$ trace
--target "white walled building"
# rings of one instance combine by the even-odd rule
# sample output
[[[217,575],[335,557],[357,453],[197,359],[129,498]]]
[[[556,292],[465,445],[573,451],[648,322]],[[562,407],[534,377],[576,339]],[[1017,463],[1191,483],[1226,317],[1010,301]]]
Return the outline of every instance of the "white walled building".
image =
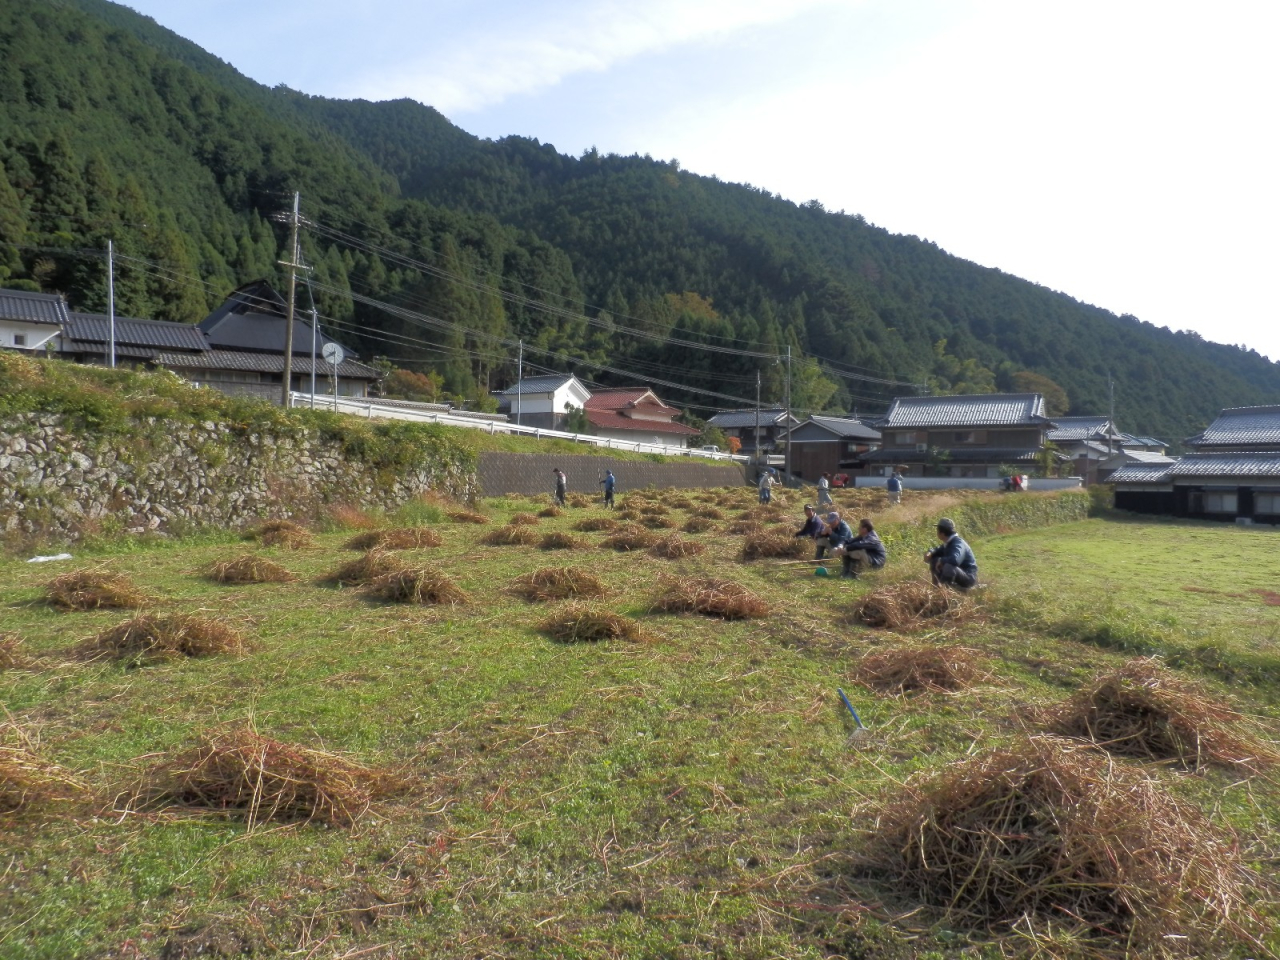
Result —
[[[569,408],[583,409],[592,394],[574,375],[556,374],[525,379],[498,394],[499,412],[506,414],[510,422],[525,426],[549,429],[563,429]]]
[[[47,343],[60,335],[68,321],[68,311],[65,303],[59,295],[4,289],[0,289],[0,348],[31,352],[44,348]]]

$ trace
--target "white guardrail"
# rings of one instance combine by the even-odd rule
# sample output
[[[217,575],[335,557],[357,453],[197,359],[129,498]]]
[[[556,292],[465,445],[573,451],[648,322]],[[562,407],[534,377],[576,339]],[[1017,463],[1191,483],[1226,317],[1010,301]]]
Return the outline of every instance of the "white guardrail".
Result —
[[[624,440],[517,425],[491,415],[458,413],[403,401],[393,401],[386,403],[364,398],[326,396],[292,392],[291,407],[312,407],[372,419],[392,419],[477,429],[492,434],[511,434],[542,438],[560,439],[630,452],[701,458],[717,461],[747,463],[749,457],[690,448]]]

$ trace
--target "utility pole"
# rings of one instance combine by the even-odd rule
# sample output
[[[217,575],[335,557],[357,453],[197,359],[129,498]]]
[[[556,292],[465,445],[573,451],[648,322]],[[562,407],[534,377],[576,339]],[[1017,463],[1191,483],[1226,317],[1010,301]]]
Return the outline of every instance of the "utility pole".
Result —
[[[1109,456],[1113,454],[1112,441],[1112,436],[1115,432],[1114,417],[1114,381],[1108,373],[1109,389],[1109,415],[1108,450]]]
[[[296,272],[299,266],[299,218],[300,194],[295,191],[291,221],[290,259],[288,263],[282,263],[290,269],[284,352],[282,392],[282,406],[287,409],[290,407],[291,397],[292,357],[295,311],[296,284]]]
[[[760,406],[761,384],[761,373],[757,368],[756,389],[755,419],[753,457],[758,465],[760,461]]]
[[[788,343],[786,358],[787,363],[786,386],[786,436],[785,459],[785,470],[787,479],[791,479],[792,461],[791,436],[792,430],[791,424],[792,420],[791,407],[791,347]]]
[[[317,332],[318,318],[316,308],[313,301],[311,312],[312,341],[311,346],[311,374],[310,378],[311,394],[311,408],[315,409],[316,381],[317,343]]]
[[[523,387],[523,341],[521,338],[518,343],[518,370],[516,406],[516,422],[517,426],[521,426]]]
[[[114,283],[114,258],[113,241],[109,239],[107,255],[108,276],[109,346],[109,367],[113,369],[116,367],[116,343],[115,320]]]

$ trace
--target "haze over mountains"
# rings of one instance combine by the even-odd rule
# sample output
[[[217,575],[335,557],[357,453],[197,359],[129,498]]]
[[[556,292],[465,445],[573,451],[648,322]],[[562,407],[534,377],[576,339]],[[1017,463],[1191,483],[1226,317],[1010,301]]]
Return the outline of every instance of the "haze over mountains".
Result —
[[[515,352],[503,341],[522,338],[531,363],[612,384],[650,376],[723,396],[660,387],[665,397],[701,412],[753,399],[758,368],[766,402],[782,395],[782,366],[752,353],[817,358],[795,364],[796,405],[811,409],[871,409],[918,383],[943,393],[1062,386],[1073,414],[1106,411],[1108,373],[1116,380],[1116,410],[1123,428],[1177,440],[1204,426],[1221,407],[1280,400],[1280,367],[1257,354],[1113,314],[1003,273],[965,262],[916,237],[895,236],[854,216],[788,202],[759,189],[717,181],[645,157],[567,156],[528,138],[480,141],[416,102],[335,101],[262,86],[157,24],[106,0],[0,1],[0,283],[62,291],[84,309],[104,307],[103,262],[90,254],[112,238],[121,252],[120,313],[197,321],[233,287],[261,276],[279,281],[285,228],[272,219],[301,190],[304,216],[318,225],[303,233],[303,254],[315,267],[315,301],[340,338],[413,369],[436,371],[451,394],[476,397],[514,377]],[[351,295],[405,306],[397,315]]]

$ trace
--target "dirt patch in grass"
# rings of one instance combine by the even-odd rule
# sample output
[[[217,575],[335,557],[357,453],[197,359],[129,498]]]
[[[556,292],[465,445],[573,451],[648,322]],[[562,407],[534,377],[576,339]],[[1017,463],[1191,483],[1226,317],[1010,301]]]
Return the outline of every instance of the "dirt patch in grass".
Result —
[[[1100,674],[1095,681],[1046,713],[1043,720],[1052,732],[1093,742],[1116,756],[1145,760],[1172,761],[1188,767],[1211,765],[1257,770],[1274,764],[1280,759],[1274,746],[1262,742],[1256,724],[1197,685],[1175,676],[1150,659],[1136,659],[1115,670]]]
[[[681,559],[701,555],[707,549],[705,544],[685,539],[677,535],[671,535],[660,540],[648,550],[649,554],[661,559]]]
[[[541,540],[538,545],[540,549],[545,551],[569,549],[581,549],[587,545],[581,540],[566,532],[557,531],[546,534]]]
[[[14,818],[37,812],[43,813],[56,806],[67,807],[86,802],[93,796],[89,787],[63,767],[44,758],[37,743],[14,723],[0,724],[0,814]]]
[[[314,540],[310,532],[305,527],[291,520],[271,520],[260,525],[246,535],[246,539],[255,539],[264,546],[272,546],[295,550],[305,549],[313,546]]]
[[[84,611],[100,609],[135,609],[150,603],[150,598],[126,576],[101,570],[83,570],[63,574],[48,582],[45,587],[45,598],[50,605],[65,611]]]
[[[946,913],[950,922],[1002,934],[1014,931],[1064,934],[1102,956],[1165,956],[1167,950],[1211,957],[1220,938],[1239,935],[1251,916],[1249,879],[1236,838],[1219,832],[1199,810],[1167,793],[1158,782],[1111,761],[1105,754],[1052,738],[1033,738],[1008,749],[957,762],[913,781],[880,812],[872,847],[876,864],[893,875],[903,890]]]
[[[853,676],[861,684],[875,691],[892,695],[898,695],[922,692],[943,693],[963,690],[990,676],[983,668],[987,659],[980,651],[959,645],[900,645],[872,651],[862,656],[855,666]]]
[[[812,545],[809,540],[795,537],[790,531],[765,531],[761,530],[748,535],[743,545],[740,558],[745,562],[768,558],[787,559],[803,559],[809,556]]]
[[[435,566],[406,567],[379,577],[367,585],[365,589],[369,596],[389,602],[422,605],[457,605],[469,602],[469,596],[446,574]]]
[[[652,608],[665,612],[693,612],[729,620],[763,618],[771,612],[769,605],[765,600],[735,581],[705,577],[677,578],[664,577],[660,582]]]
[[[975,613],[975,604],[972,598],[948,589],[922,581],[907,581],[883,586],[867,594],[856,603],[852,611],[852,620],[873,627],[902,631],[962,622],[973,617]]]
[[[480,513],[468,511],[455,511],[448,514],[449,519],[454,523],[478,525],[485,525],[490,523],[490,518]]]
[[[245,554],[233,559],[215,562],[208,568],[208,577],[217,583],[232,585],[293,582],[299,578],[282,566],[266,558],[252,554]]]
[[[625,525],[616,529],[612,535],[602,540],[600,546],[604,548],[622,552],[647,549],[655,544],[659,538],[656,534],[639,526]]]
[[[404,567],[404,561],[381,550],[374,549],[367,552],[360,557],[344,564],[326,578],[324,582],[339,585],[364,585],[378,578],[398,571]]]
[[[607,588],[597,577],[582,568],[569,566],[543,568],[517,578],[513,583],[513,590],[527,600],[533,602],[542,602],[575,598],[597,598],[607,594]]]
[[[89,660],[112,659],[139,663],[227,654],[241,654],[251,650],[250,644],[238,630],[221,620],[193,615],[176,614],[165,616],[139,616],[107,630],[78,647],[79,656]]]
[[[155,799],[208,810],[243,814],[251,824],[264,821],[291,822],[317,820],[336,825],[351,825],[368,810],[373,801],[402,792],[405,783],[391,772],[367,766],[340,755],[291,744],[262,735],[249,724],[241,723],[214,728],[199,735],[195,745],[152,770],[149,793]]]
[[[648,638],[640,625],[631,619],[596,606],[581,604],[573,604],[559,611],[541,624],[539,629],[556,640],[564,643],[595,642],[607,640],[624,640],[634,642],[643,642]]]
[[[584,519],[574,524],[574,529],[580,532],[610,532],[616,530],[619,525],[618,521],[610,517],[593,517]]]
[[[1262,599],[1265,604],[1272,606],[1280,606],[1280,592],[1278,592],[1262,588],[1254,588],[1249,592]]]
[[[158,960],[233,960],[237,958],[253,956],[257,949],[255,941],[242,931],[219,922],[199,926],[189,926],[175,932],[169,936],[160,952]]]
[[[493,546],[533,546],[539,542],[539,537],[533,530],[526,526],[508,524],[508,525],[494,529],[479,540],[481,544]]]
[[[428,527],[410,527],[394,529],[368,531],[357,535],[347,540],[344,544],[345,549],[360,550],[378,549],[387,550],[403,550],[440,547],[444,540],[438,532]]]

